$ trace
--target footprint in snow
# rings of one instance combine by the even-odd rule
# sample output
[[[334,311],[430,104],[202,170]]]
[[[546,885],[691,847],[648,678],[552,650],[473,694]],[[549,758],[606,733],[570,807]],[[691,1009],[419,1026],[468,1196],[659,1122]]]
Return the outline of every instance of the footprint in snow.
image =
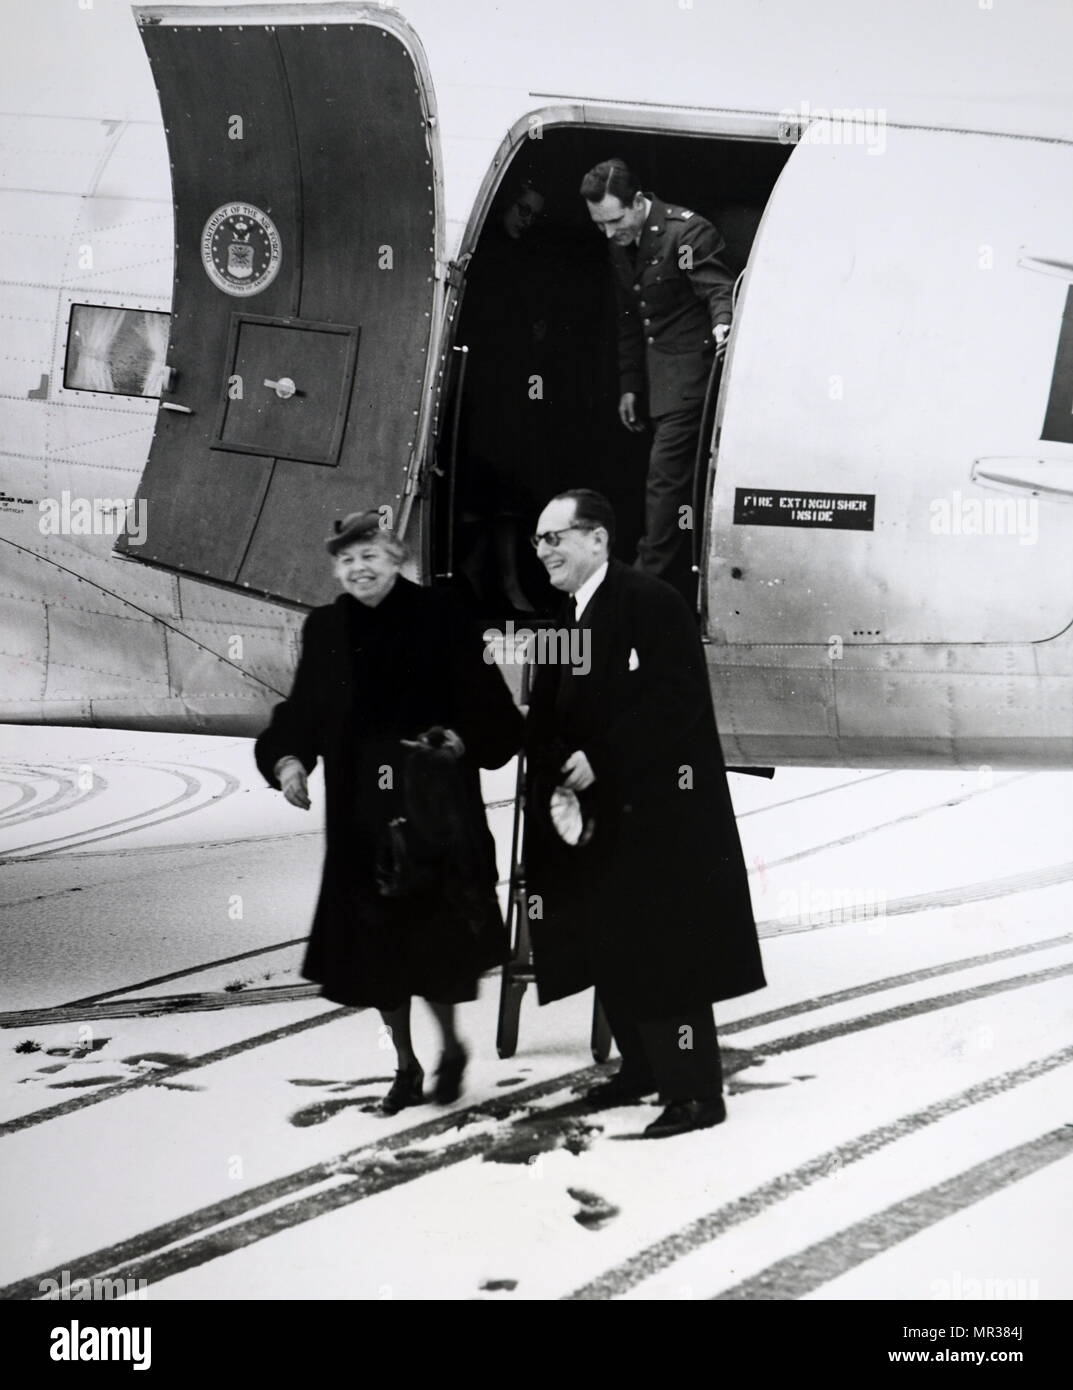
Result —
[[[116,1082],[128,1081],[130,1076],[122,1075],[95,1075],[48,1083],[50,1089],[81,1088],[93,1087]]]
[[[567,1194],[579,1203],[579,1210],[574,1213],[574,1220],[586,1229],[596,1231],[600,1230],[621,1213],[620,1209],[608,1202],[598,1194],[584,1189],[570,1187]]]
[[[545,1119],[533,1115],[523,1124],[515,1125],[483,1155],[482,1161],[513,1164],[528,1164],[540,1155],[562,1149],[576,1156],[588,1149],[603,1128],[574,1119],[551,1118]]]
[[[189,1062],[189,1055],[166,1052],[149,1051],[133,1054],[122,1059],[127,1064],[135,1066],[146,1063],[164,1066],[179,1065]]]
[[[290,1078],[289,1084],[306,1087],[317,1087],[332,1090],[355,1089],[375,1084],[386,1084],[391,1082],[393,1078],[389,1075],[384,1075],[346,1080],[338,1078],[326,1079]]]
[[[292,1126],[303,1128],[323,1123],[348,1108],[356,1108],[366,1112],[377,1109],[379,1102],[372,1103],[356,1098],[318,1101],[295,1112],[288,1118]]]

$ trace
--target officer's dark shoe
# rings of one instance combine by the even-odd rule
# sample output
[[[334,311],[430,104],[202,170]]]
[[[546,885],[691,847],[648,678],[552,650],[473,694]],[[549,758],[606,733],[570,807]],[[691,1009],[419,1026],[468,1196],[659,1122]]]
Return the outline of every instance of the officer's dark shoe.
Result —
[[[460,1049],[456,1054],[442,1056],[436,1075],[434,1098],[436,1103],[442,1105],[451,1103],[459,1098],[462,1090],[462,1079],[468,1060],[468,1055],[464,1049]]]
[[[588,1108],[601,1109],[640,1103],[644,1097],[657,1091],[658,1087],[654,1079],[632,1068],[623,1068],[609,1079],[591,1088],[582,1096]]]
[[[702,1100],[690,1100],[671,1102],[664,1110],[659,1117],[644,1129],[644,1138],[664,1138],[714,1126],[726,1120],[726,1104],[721,1095]]]
[[[424,1099],[423,1089],[424,1073],[419,1064],[415,1063],[409,1069],[396,1071],[394,1082],[389,1090],[379,1103],[379,1112],[384,1115],[394,1115],[404,1108],[423,1103]]]

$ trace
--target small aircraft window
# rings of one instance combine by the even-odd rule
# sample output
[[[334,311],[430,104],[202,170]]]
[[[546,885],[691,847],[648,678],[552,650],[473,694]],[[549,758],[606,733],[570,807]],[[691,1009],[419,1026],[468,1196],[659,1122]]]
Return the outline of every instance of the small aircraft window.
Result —
[[[161,312],[76,303],[71,310],[63,386],[72,389],[140,397],[158,397],[160,393],[168,341],[169,314]]]

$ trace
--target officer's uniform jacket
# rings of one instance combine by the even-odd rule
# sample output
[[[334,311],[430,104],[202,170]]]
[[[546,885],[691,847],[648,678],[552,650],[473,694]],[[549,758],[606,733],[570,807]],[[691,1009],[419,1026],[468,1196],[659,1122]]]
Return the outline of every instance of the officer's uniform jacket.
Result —
[[[622,392],[647,393],[648,414],[654,418],[691,407],[704,399],[714,351],[713,326],[731,323],[734,276],[725,259],[725,243],[717,227],[699,215],[646,193],[651,200],[650,212],[637,246],[609,245],[618,306],[620,383]]]

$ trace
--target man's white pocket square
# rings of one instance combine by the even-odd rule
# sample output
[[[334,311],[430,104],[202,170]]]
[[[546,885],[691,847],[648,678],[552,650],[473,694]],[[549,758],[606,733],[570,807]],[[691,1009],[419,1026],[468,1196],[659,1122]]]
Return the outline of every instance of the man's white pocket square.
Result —
[[[639,669],[640,663],[638,654],[635,648],[631,648],[628,660],[628,671],[634,671]]]

